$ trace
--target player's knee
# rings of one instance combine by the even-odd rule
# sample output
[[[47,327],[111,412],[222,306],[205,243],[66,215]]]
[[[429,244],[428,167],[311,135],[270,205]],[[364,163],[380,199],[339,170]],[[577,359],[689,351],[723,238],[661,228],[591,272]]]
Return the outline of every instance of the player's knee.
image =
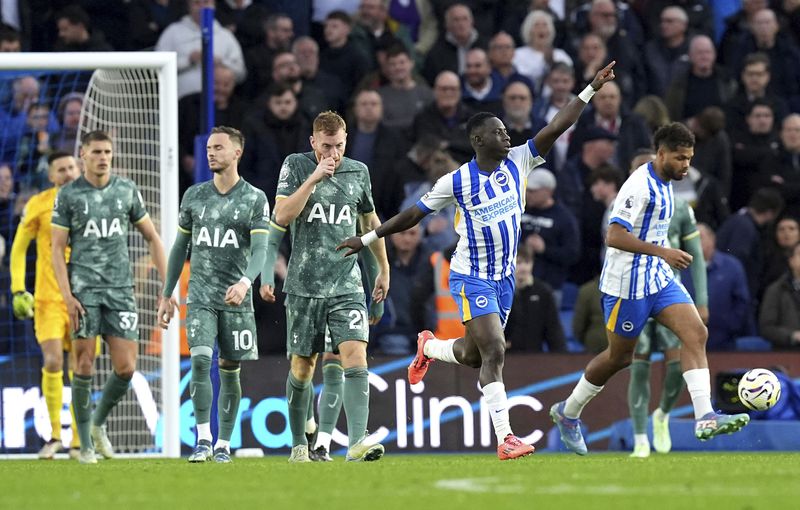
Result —
[[[114,371],[118,377],[124,380],[131,380],[133,376],[135,370],[135,366],[130,365],[118,368],[115,368]]]
[[[473,352],[465,355],[463,361],[462,359],[462,364],[468,366],[472,368],[480,368],[482,364],[482,359],[480,353],[476,352]]]
[[[502,338],[491,343],[491,345],[483,349],[481,354],[482,360],[482,365],[485,366],[500,368],[504,365],[505,346],[505,342]]]
[[[227,370],[237,370],[240,366],[240,362],[235,360],[219,359],[219,368]]]
[[[684,334],[682,340],[685,346],[692,348],[704,349],[708,338],[708,329],[704,324],[699,323]]]
[[[60,353],[44,353],[43,360],[44,369],[48,372],[57,372],[63,370],[63,353],[59,352]]]
[[[299,381],[305,381],[310,380],[313,376],[315,366],[314,361],[308,358],[296,357],[296,356],[292,358],[291,365],[291,373],[293,377]]]

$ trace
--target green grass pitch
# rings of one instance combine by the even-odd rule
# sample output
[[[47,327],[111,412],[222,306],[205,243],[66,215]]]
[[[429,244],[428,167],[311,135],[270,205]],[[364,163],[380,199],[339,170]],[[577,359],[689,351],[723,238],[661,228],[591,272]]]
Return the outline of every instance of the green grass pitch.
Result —
[[[235,510],[247,508],[270,509],[364,509],[391,510],[457,509],[461,510],[550,509],[683,509],[768,510],[800,508],[800,453],[677,453],[652,456],[648,459],[629,459],[626,454],[596,453],[583,458],[565,454],[539,454],[514,461],[501,462],[488,455],[390,455],[375,463],[344,463],[341,458],[326,464],[289,465],[284,457],[235,459],[232,465],[189,465],[186,460],[116,459],[85,467],[74,461],[0,461],[0,509],[154,509]]]

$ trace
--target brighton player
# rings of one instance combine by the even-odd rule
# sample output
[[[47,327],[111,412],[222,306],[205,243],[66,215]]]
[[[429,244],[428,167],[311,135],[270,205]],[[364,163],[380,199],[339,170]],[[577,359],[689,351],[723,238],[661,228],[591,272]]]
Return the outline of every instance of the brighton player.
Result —
[[[283,163],[277,189],[273,228],[289,225],[293,250],[289,262],[287,279],[285,283],[287,323],[287,348],[291,365],[286,388],[292,443],[290,462],[310,462],[305,431],[313,375],[318,353],[325,351],[325,332],[329,330],[333,352],[340,353],[344,379],[341,398],[347,419],[349,448],[345,459],[352,461],[372,461],[380,459],[385,451],[382,445],[370,443],[365,434],[369,411],[369,388],[366,349],[368,338],[368,320],[361,274],[354,259],[343,260],[335,251],[336,243],[344,237],[355,235],[359,221],[363,231],[372,230],[380,224],[373,205],[368,169],[364,164],[343,156],[346,142],[346,123],[335,112],[323,112],[314,119],[311,140],[312,152],[289,155]],[[383,242],[371,247],[380,267],[372,298],[377,301],[385,299],[389,288],[389,266]],[[274,299],[272,286],[266,284],[261,287],[261,296],[268,301]],[[270,264],[264,273],[273,271]]]
[[[60,188],[78,177],[80,173],[75,157],[65,152],[54,152],[48,158],[48,177],[54,187],[32,196],[26,205],[12,245],[10,265],[14,315],[20,319],[33,317],[36,336],[42,350],[44,361],[42,371],[42,393],[45,399],[52,430],[51,438],[39,452],[39,459],[50,459],[61,450],[61,416],[63,401],[63,352],[69,352],[69,377],[72,381],[74,365],[74,354],[71,348],[69,318],[54,275],[51,259],[51,217],[56,194]],[[25,290],[26,253],[30,243],[35,240],[37,248],[34,295]],[[73,418],[70,452],[71,458],[78,458],[80,443]]]
[[[157,315],[161,327],[166,329],[178,305],[172,294],[185,262],[187,251],[191,244],[190,275],[188,298],[187,327],[192,369],[190,393],[196,419],[197,445],[188,459],[190,463],[202,463],[213,459],[217,463],[230,463],[230,440],[235,424],[241,398],[240,361],[258,359],[256,327],[250,286],[261,271],[265,259],[269,220],[269,206],[264,193],[239,177],[238,165],[245,143],[242,133],[233,128],[221,126],[212,129],[207,142],[207,156],[209,167],[213,174],[212,180],[193,185],[185,193],[180,206],[178,233],[169,257],[167,277]],[[218,401],[219,435],[212,451],[210,416],[213,397],[210,370],[215,339],[219,346],[219,366],[220,384]]]
[[[451,262],[450,291],[458,305],[466,328],[465,338],[438,340],[427,330],[419,334],[417,353],[408,370],[409,383],[416,384],[422,380],[431,362],[436,359],[480,369],[479,382],[491,416],[498,442],[498,456],[501,460],[512,459],[533,453],[534,447],[523,443],[512,433],[502,372],[504,361],[505,341],[503,332],[513,300],[515,261],[519,238],[520,219],[524,209],[526,181],[530,173],[545,161],[542,155],[549,151],[558,137],[575,122],[595,92],[614,77],[613,61],[597,74],[591,84],[558,113],[551,122],[525,144],[512,148],[507,130],[500,119],[486,112],[476,113],[467,123],[467,135],[476,155],[474,159],[439,179],[431,191],[414,205],[390,219],[379,228],[361,237],[350,237],[339,246],[349,255],[385,236],[410,228],[427,215],[450,204],[457,204],[456,227],[460,239]]]
[[[694,136],[683,124],[673,123],[659,129],[654,136],[655,159],[639,167],[628,179],[620,190],[611,213],[606,241],[608,247],[600,281],[609,347],[588,363],[583,375],[567,400],[554,404],[549,413],[558,427],[563,443],[576,454],[585,455],[587,450],[580,426],[580,413],[587,403],[602,390],[604,384],[616,373],[631,364],[637,337],[651,316],[675,333],[681,342],[680,356],[683,375],[692,400],[696,422],[694,436],[704,441],[720,434],[736,432],[749,422],[748,414],[726,415],[714,413],[711,403],[710,375],[705,350],[707,331],[691,298],[681,284],[675,280],[672,268],[684,270],[692,263],[692,256],[682,250],[668,247],[668,231],[675,207],[671,180],[680,180],[687,175],[690,161],[694,151]]]
[[[107,459],[114,456],[113,448],[107,436],[105,422],[110,411],[126,393],[135,370],[138,347],[138,313],[134,294],[128,240],[129,223],[133,223],[148,244],[152,260],[161,278],[165,277],[166,265],[162,242],[145,208],[142,197],[134,182],[111,173],[113,154],[112,138],[102,130],[86,133],[81,142],[81,157],[84,164],[84,175],[58,190],[52,217],[52,261],[55,275],[69,315],[76,358],[76,366],[73,381],[73,405],[81,446],[78,462],[90,464],[96,463],[95,450]],[[93,415],[91,409],[91,387],[97,335],[101,335],[108,344],[113,370],[106,383]],[[65,255],[68,241],[71,248],[68,273]]]

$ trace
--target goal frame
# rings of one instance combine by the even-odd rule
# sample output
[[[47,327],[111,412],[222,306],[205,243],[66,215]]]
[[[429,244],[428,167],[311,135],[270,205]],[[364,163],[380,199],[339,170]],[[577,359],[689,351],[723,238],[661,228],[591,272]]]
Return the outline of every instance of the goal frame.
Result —
[[[152,69],[158,73],[159,115],[161,125],[159,131],[160,187],[160,234],[168,254],[174,242],[178,225],[177,203],[179,198],[178,185],[178,126],[177,61],[175,52],[80,52],[46,53],[5,53],[0,56],[0,70],[48,70],[52,71],[110,69]],[[179,392],[180,376],[179,327],[174,320],[168,330],[163,332],[161,357],[162,435],[161,456],[175,458],[180,457],[180,397]],[[165,211],[174,211],[168,215]]]

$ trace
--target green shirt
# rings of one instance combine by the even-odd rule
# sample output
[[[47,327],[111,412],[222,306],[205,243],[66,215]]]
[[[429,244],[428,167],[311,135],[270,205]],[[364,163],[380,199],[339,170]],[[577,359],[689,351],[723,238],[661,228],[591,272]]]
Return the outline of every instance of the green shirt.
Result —
[[[364,292],[357,257],[343,257],[343,252],[338,252],[334,249],[344,240],[356,234],[359,215],[374,211],[369,174],[365,164],[345,157],[332,177],[324,179],[316,185],[303,210],[290,225],[292,249],[284,292],[298,296],[322,298]],[[289,155],[283,163],[277,188],[277,199],[288,197],[296,191],[315,170],[317,163],[314,152]]]
[[[180,206],[179,229],[186,234],[191,234],[190,276],[187,303],[199,303],[216,309],[236,311],[253,311],[251,289],[240,306],[227,305],[223,301],[228,288],[239,281],[244,274],[251,257],[251,235],[257,232],[268,234],[269,216],[269,206],[264,192],[241,179],[225,195],[219,192],[212,181],[195,184],[186,191]]]
[[[128,247],[129,223],[139,223],[148,217],[142,197],[134,182],[126,178],[112,175],[104,188],[96,188],[82,176],[61,188],[57,194],[52,217],[52,227],[68,230],[71,253],[68,266],[72,291],[75,295],[88,290],[133,287],[131,264]]]
[[[695,217],[692,209],[686,200],[675,198],[675,204],[674,213],[669,225],[668,236],[668,241],[671,248],[681,249],[684,242],[695,237],[699,236]],[[678,279],[680,278],[680,271],[673,269],[675,274]]]

